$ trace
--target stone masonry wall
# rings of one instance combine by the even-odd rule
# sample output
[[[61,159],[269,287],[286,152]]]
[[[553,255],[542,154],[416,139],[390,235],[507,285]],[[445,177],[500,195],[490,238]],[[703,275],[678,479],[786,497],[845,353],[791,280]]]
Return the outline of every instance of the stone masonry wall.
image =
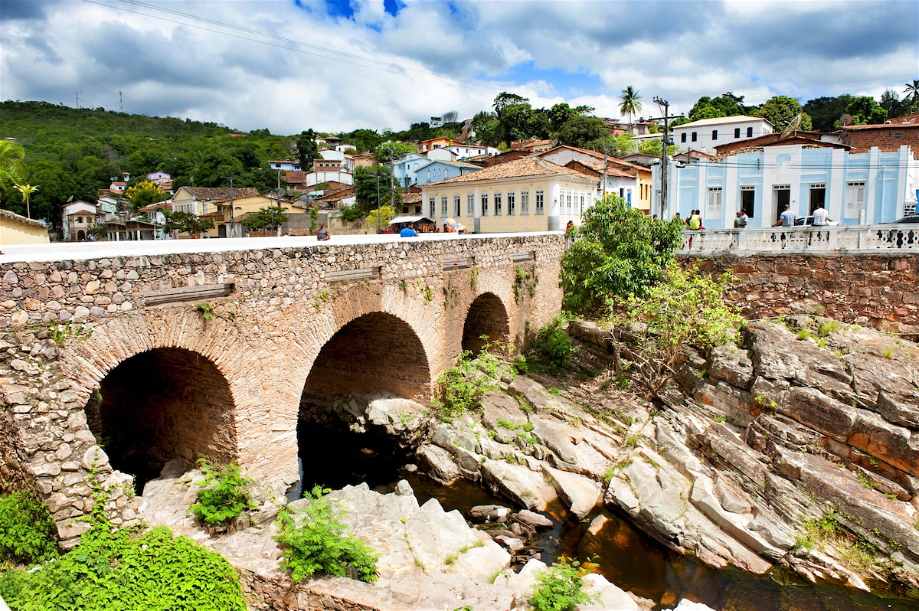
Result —
[[[129,475],[114,471],[88,424],[84,407],[109,373],[128,358],[160,348],[180,348],[201,356],[213,365],[213,383],[222,375],[230,391],[226,418],[208,419],[229,428],[208,433],[236,443],[230,451],[251,476],[282,486],[297,479],[297,417],[305,382],[322,347],[351,320],[380,311],[405,322],[405,333],[416,335],[425,357],[406,365],[428,369],[405,374],[412,379],[433,381],[461,350],[464,320],[476,297],[491,292],[507,311],[509,336],[516,340],[547,322],[560,309],[559,264],[564,244],[560,235],[392,241],[361,245],[329,245],[273,249],[0,264],[0,424],[11,423],[0,435],[0,474],[3,485],[32,486],[47,500],[63,540],[73,542],[88,526],[80,519],[91,506],[90,475],[112,490],[109,510],[117,523],[131,523],[138,518]],[[228,297],[148,305],[151,291],[232,283],[232,293]],[[349,281],[333,279],[334,272],[377,268],[372,277]],[[519,267],[531,269],[532,285],[514,288]],[[472,267],[444,272],[444,264],[463,257]],[[521,255],[536,257],[523,263]]]
[[[682,258],[683,264],[698,264],[701,269],[712,272],[731,271],[736,279],[727,297],[742,309],[747,318],[758,318],[795,313],[821,314],[844,322],[853,322],[887,331],[915,334],[919,332],[919,255],[836,254],[827,255],[785,255],[719,256],[715,257],[691,256]]]

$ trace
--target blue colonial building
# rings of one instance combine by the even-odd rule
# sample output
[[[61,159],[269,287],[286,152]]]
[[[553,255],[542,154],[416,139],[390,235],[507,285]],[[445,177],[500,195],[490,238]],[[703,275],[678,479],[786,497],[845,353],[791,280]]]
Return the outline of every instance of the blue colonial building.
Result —
[[[864,153],[852,153],[850,146],[803,136],[780,137],[776,136],[747,140],[746,146],[714,159],[693,160],[690,164],[669,164],[668,199],[662,206],[660,201],[661,165],[652,166],[656,202],[653,211],[666,219],[678,212],[685,218],[695,209],[701,210],[705,229],[731,228],[737,211],[743,209],[750,218],[749,227],[771,227],[787,205],[801,218],[822,205],[829,213],[830,218],[842,225],[868,224],[893,222],[915,209],[919,176],[919,163],[915,156],[918,152],[905,145],[887,153],[874,146]]]

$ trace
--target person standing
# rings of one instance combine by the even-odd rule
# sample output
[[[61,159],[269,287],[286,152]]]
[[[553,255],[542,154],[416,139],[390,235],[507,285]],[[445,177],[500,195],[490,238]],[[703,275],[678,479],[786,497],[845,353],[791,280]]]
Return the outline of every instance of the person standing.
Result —
[[[790,204],[786,204],[784,211],[780,214],[779,221],[773,226],[792,227],[795,225],[796,215],[791,210]]]
[[[825,226],[829,224],[828,211],[821,205],[812,212],[812,222],[813,226]]]
[[[740,229],[747,227],[748,218],[749,218],[743,210],[741,210],[736,213],[736,216],[734,222],[734,229]]]
[[[691,214],[687,221],[687,225],[690,230],[695,231],[699,231],[703,229],[703,225],[700,210],[694,209]]]
[[[316,236],[318,241],[328,241],[331,237],[329,232],[324,224],[322,224],[317,232]]]

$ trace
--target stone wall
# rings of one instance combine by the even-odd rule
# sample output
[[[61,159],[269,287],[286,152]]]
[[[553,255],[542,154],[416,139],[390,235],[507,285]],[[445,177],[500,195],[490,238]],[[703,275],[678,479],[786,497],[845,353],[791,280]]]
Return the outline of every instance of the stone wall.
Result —
[[[558,312],[562,300],[557,278],[564,239],[556,235],[509,237],[472,237],[449,240],[392,241],[359,245],[337,245],[0,264],[0,382],[0,423],[11,422],[0,439],[0,474],[5,482],[32,483],[49,502],[62,537],[71,540],[87,527],[79,518],[92,506],[88,481],[91,473],[112,491],[111,510],[118,523],[136,520],[136,502],[131,496],[131,476],[114,471],[102,447],[107,442],[91,432],[85,408],[113,370],[132,357],[165,349],[181,349],[200,358],[206,370],[173,364],[159,371],[187,377],[175,384],[181,389],[191,422],[168,409],[161,424],[168,430],[195,428],[160,445],[183,457],[207,447],[220,456],[235,456],[250,475],[281,487],[297,479],[297,419],[305,383],[324,345],[349,323],[364,316],[391,317],[396,326],[371,325],[351,340],[365,362],[364,377],[387,381],[367,358],[385,358],[391,384],[360,389],[429,395],[431,383],[461,352],[465,319],[475,298],[490,292],[505,309],[509,337],[519,343],[527,329],[535,330]],[[229,294],[182,302],[169,293],[181,289],[222,291]],[[336,362],[337,372],[354,370],[341,349]],[[530,270],[527,287],[514,286],[520,267]],[[200,398],[226,386],[216,402]],[[372,349],[388,335],[390,350]],[[130,414],[136,402],[120,407]]]
[[[681,259],[684,263],[697,264],[704,270],[714,272],[731,271],[736,279],[728,295],[729,299],[741,308],[747,318],[758,318],[795,313],[811,313],[824,315],[841,321],[857,323],[888,331],[919,334],[919,255],[847,254],[820,255],[816,254],[781,255],[723,256],[686,256]]]

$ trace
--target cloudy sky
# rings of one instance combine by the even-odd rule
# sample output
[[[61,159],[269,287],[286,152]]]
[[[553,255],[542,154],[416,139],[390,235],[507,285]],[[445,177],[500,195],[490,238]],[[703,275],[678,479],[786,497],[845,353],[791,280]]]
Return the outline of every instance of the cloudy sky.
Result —
[[[335,131],[362,127],[404,129],[409,123],[454,109],[465,117],[488,105],[497,92],[508,89],[529,97],[538,105],[563,101],[594,106],[600,115],[617,117],[618,93],[628,84],[637,88],[645,102],[643,115],[658,114],[650,99],[657,94],[671,100],[674,110],[686,112],[697,97],[730,90],[756,103],[778,93],[805,99],[845,92],[874,95],[919,77],[919,3],[915,0],[856,1],[818,0],[627,1],[303,0],[0,0],[0,99],[43,100],[73,105],[78,92],[81,106],[118,108],[121,90],[126,111],[217,121],[241,129],[269,128],[275,133],[293,133],[309,127]]]

